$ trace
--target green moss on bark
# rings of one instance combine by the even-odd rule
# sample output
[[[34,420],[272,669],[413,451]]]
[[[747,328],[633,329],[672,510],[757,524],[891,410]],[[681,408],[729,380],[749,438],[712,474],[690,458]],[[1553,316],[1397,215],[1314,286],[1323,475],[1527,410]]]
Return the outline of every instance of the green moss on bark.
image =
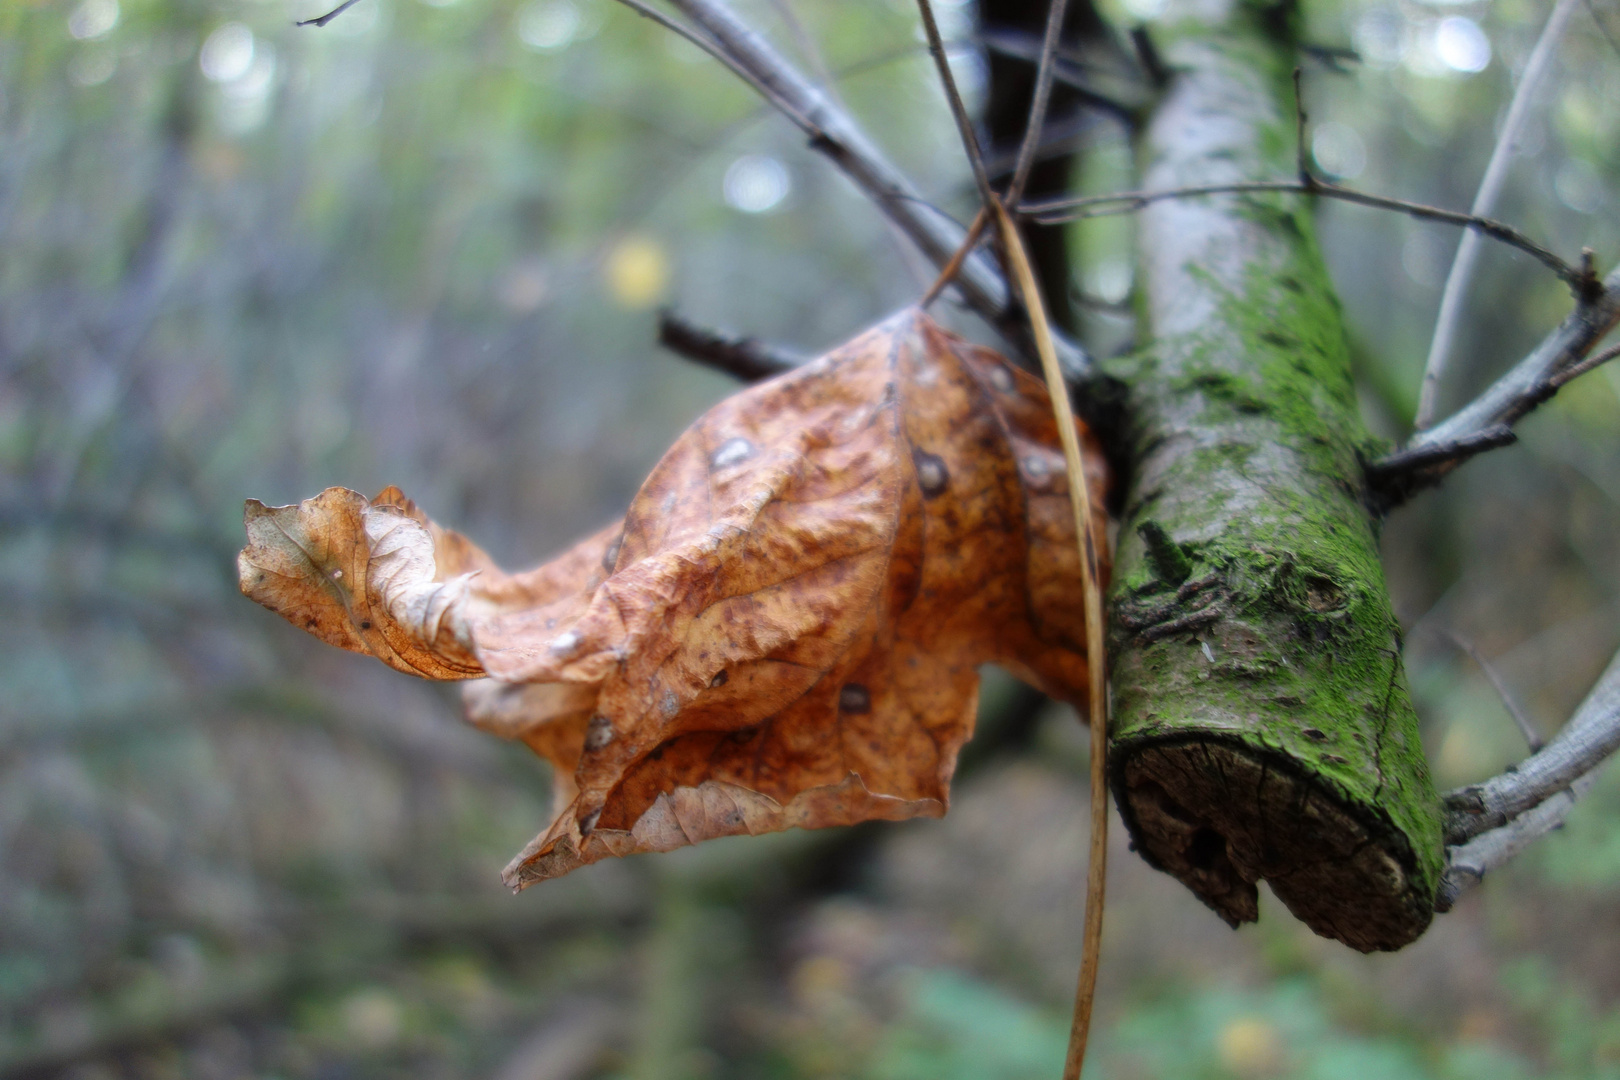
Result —
[[[1377,523],[1363,501],[1361,460],[1376,449],[1357,412],[1341,313],[1301,199],[1268,195],[1208,198],[1154,206],[1142,218],[1144,318],[1153,340],[1132,363],[1132,481],[1123,515],[1113,607],[1115,792],[1146,856],[1179,876],[1233,922],[1252,916],[1252,881],[1261,876],[1316,929],[1362,949],[1399,947],[1427,927],[1442,861],[1438,809],[1405,683],[1399,639],[1378,556]],[[1142,144],[1149,187],[1287,175],[1294,157],[1274,55],[1253,31],[1211,37],[1207,28],[1171,47],[1180,74]],[[1157,557],[1144,536],[1175,545],[1191,566],[1183,581],[1166,580],[1162,545]],[[1333,851],[1331,870],[1304,872]],[[1212,129],[1189,140],[1189,123]],[[1220,747],[1201,758],[1186,747]]]

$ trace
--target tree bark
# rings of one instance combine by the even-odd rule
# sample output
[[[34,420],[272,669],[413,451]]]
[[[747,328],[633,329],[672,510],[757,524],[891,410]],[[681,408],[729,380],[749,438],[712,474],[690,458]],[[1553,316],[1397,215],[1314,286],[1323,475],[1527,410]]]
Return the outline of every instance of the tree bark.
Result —
[[[1112,784],[1135,845],[1150,863],[1175,875],[1233,925],[1256,918],[1259,878],[1312,929],[1363,951],[1400,948],[1430,923],[1443,861],[1439,805],[1421,748],[1378,552],[1378,522],[1366,499],[1363,464],[1380,450],[1358,417],[1340,311],[1318,249],[1306,199],[1282,193],[1164,201],[1147,208],[1138,219],[1144,347],[1130,363],[1130,480],[1116,555],[1111,638],[1115,700]],[[1174,78],[1138,140],[1147,190],[1291,175],[1296,166],[1290,43],[1273,14],[1236,4],[1221,18],[1166,27],[1164,53]]]

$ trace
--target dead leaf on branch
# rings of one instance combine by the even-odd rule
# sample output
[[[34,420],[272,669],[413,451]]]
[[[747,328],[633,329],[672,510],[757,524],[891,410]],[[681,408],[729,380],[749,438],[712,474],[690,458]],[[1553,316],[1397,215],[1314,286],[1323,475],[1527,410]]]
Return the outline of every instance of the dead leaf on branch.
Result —
[[[655,467],[624,519],[535,570],[508,576],[464,537],[438,527],[393,487],[372,500],[335,488],[294,507],[246,506],[249,543],[238,561],[244,593],[326,641],[432,679],[471,679],[464,697],[474,724],[526,743],[556,766],[556,819],[506,870],[517,888],[608,856],[679,847],[716,836],[943,814],[958,750],[972,731],[980,663],[993,661],[1083,711],[1087,685],[1083,590],[1062,453],[1045,386],[993,353],[950,335],[913,308],[807,365],[726,399],[692,426]],[[1095,442],[1086,432],[1088,490],[1100,524],[1107,476]]]

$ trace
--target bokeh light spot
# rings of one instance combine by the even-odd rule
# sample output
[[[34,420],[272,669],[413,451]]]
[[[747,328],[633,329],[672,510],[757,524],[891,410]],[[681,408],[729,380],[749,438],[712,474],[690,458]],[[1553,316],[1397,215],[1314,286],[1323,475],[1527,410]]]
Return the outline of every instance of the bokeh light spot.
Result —
[[[1368,163],[1365,145],[1359,133],[1354,129],[1342,123],[1331,121],[1319,125],[1313,134],[1311,142],[1312,155],[1318,167],[1334,178],[1353,179],[1361,175]]]
[[[116,27],[120,17],[120,7],[116,0],[85,0],[69,15],[68,28],[72,37],[79,40],[91,40],[104,36]]]
[[[1489,39],[1481,28],[1471,19],[1464,16],[1450,16],[1440,21],[1435,34],[1435,52],[1441,63],[1456,72],[1475,73],[1484,70],[1491,60],[1492,50]]]
[[[619,241],[609,253],[604,265],[604,276],[610,295],[620,306],[631,309],[640,309],[652,306],[662,299],[668,286],[670,274],[670,260],[664,247],[658,240],[645,236],[630,236]]]
[[[763,155],[744,155],[733,161],[726,171],[722,184],[724,198],[728,205],[745,213],[756,214],[770,211],[782,203],[791,190],[791,178],[785,166],[774,157]]]
[[[517,18],[517,33],[526,46],[536,51],[549,52],[563,49],[573,41],[580,30],[581,16],[578,6],[570,0],[539,0],[524,7]]]
[[[225,23],[212,32],[206,40],[199,55],[199,67],[207,79],[221,83],[232,82],[248,74],[253,65],[255,46],[254,36],[251,30],[240,22]]]

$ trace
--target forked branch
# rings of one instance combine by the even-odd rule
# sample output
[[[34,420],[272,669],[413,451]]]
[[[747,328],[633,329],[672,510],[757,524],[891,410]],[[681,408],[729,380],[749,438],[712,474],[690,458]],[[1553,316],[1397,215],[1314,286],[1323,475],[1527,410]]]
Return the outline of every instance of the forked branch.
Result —
[[[1442,423],[1416,434],[1402,449],[1368,466],[1368,486],[1385,509],[1400,503],[1416,491],[1433,484],[1462,462],[1480,452],[1514,442],[1513,425],[1575,378],[1620,354],[1614,347],[1592,355],[1595,346],[1620,322],[1620,270],[1617,266],[1588,298],[1579,299],[1572,313],[1538,347],[1477,398]]]
[[[1598,771],[1620,747],[1620,657],[1618,653],[1572,718],[1546,746],[1509,771],[1484,782],[1458,789],[1445,795],[1448,865],[1436,903],[1439,910],[1448,910],[1459,894],[1524,849],[1530,843],[1563,823],[1576,802],[1595,781]]]

